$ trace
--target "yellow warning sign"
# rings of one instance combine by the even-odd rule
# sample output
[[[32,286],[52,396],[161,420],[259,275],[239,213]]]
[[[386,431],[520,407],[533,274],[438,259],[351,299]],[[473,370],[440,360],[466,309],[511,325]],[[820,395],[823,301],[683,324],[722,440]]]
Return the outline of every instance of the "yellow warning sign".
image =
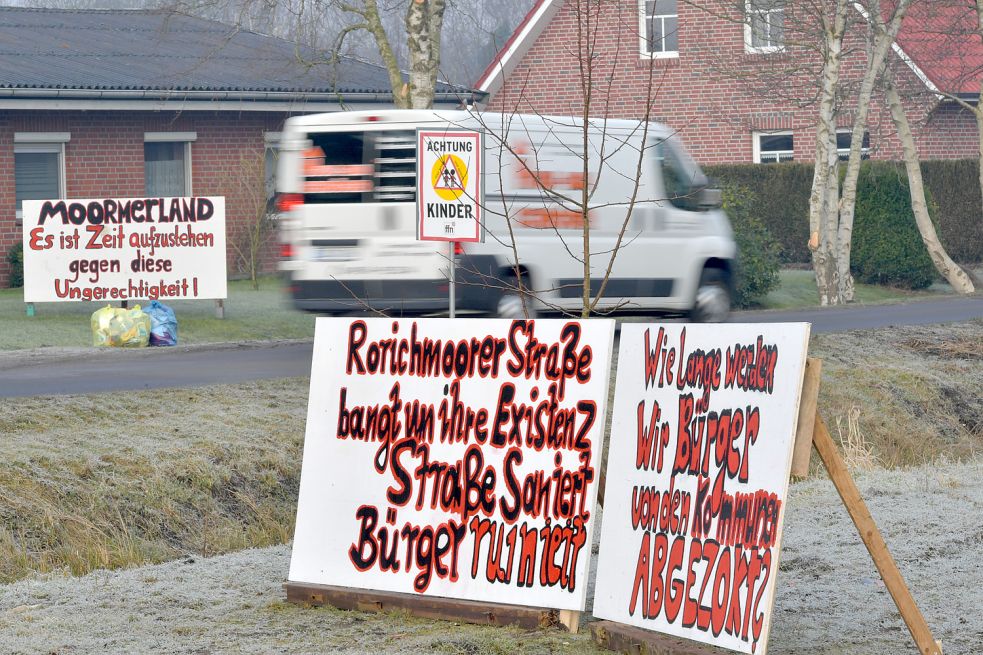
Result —
[[[432,167],[431,172],[431,179],[434,190],[439,197],[446,201],[458,201],[464,193],[468,180],[468,168],[462,159],[452,154],[444,154],[439,157]]]

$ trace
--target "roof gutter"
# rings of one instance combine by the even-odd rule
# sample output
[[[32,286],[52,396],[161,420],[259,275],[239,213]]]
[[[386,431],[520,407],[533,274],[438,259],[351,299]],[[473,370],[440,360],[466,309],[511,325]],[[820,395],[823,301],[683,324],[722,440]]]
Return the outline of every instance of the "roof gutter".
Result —
[[[143,90],[58,89],[22,87],[11,88],[0,88],[0,98],[63,99],[97,99],[101,100],[134,99],[176,102],[189,101],[194,102],[227,101],[256,101],[293,103],[300,102],[367,103],[392,103],[392,94],[375,92],[294,92],[248,91]],[[452,103],[473,102],[485,93],[471,91],[459,93],[442,92],[434,94],[434,103]]]

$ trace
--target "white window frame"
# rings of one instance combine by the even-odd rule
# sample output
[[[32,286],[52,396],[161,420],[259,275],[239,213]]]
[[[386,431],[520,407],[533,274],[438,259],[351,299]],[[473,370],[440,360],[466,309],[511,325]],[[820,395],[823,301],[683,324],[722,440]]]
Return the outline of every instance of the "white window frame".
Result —
[[[652,18],[657,17],[665,18],[675,16],[677,19],[677,50],[665,51],[648,51],[647,25],[646,0],[638,0],[639,18],[639,45],[641,58],[646,59],[666,59],[679,57],[678,44],[678,0],[677,2],[677,14],[653,14]]]
[[[744,30],[745,48],[747,53],[758,54],[763,54],[779,52],[785,50],[783,29],[783,42],[777,45],[761,46],[754,46],[753,43],[751,14],[767,14],[781,12],[783,15],[783,24],[786,7],[784,1],[780,9],[760,10],[752,10],[752,4],[755,0],[744,0]]]
[[[837,155],[840,161],[843,162],[848,161],[850,151],[850,147],[844,148],[837,147]],[[869,145],[864,147],[865,146],[861,145],[861,160],[869,159],[871,149]],[[845,134],[851,136],[851,142],[852,140],[852,129],[844,129],[836,129],[836,135]],[[869,132],[865,131],[864,135],[869,144]]]
[[[71,140],[71,134],[67,132],[15,132],[13,153],[57,153],[58,177],[58,198],[65,198],[67,186],[65,158],[65,144]],[[23,209],[16,209],[15,214],[16,224],[23,224]]]
[[[793,151],[768,151],[771,152],[790,153],[793,157],[791,161],[794,161],[794,132],[790,130],[769,130],[765,131],[756,131],[752,132],[753,153],[753,163],[774,163],[781,160],[762,162],[761,157],[760,136],[789,136],[793,137]]]
[[[193,196],[192,157],[191,143],[197,140],[197,132],[145,132],[144,137],[144,143],[162,143],[166,142],[183,143],[184,149],[185,171],[185,190],[186,196]]]
[[[282,132],[274,132],[266,131],[264,134],[264,186],[266,181],[266,169],[265,165],[267,153],[271,150],[276,154],[277,165],[274,170],[274,180],[273,199],[275,205],[276,191],[276,177],[278,174],[280,147],[280,143],[282,136]],[[274,210],[269,213],[275,216],[277,212]]]

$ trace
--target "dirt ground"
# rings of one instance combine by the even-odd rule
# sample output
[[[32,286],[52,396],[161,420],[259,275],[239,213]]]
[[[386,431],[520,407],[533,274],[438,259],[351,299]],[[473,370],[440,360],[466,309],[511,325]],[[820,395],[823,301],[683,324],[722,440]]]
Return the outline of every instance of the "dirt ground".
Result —
[[[165,564],[120,571],[101,571],[79,578],[49,575],[0,587],[0,652],[13,654],[150,653],[462,653],[598,653],[585,627],[575,636],[554,630],[526,631],[421,620],[398,614],[377,615],[287,605],[282,587],[288,568],[290,546],[277,546],[203,559],[189,558]],[[792,486],[769,652],[775,655],[888,655],[918,653],[829,480],[818,477]],[[859,486],[936,638],[942,641],[945,655],[975,655],[983,651],[983,565],[980,560],[983,524],[983,462],[928,466],[902,471],[874,471],[859,475]]]

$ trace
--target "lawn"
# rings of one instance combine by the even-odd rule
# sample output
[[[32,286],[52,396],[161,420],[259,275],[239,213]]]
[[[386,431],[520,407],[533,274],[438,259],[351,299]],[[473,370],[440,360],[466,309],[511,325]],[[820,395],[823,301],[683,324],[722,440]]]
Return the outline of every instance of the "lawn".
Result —
[[[260,279],[260,290],[254,290],[248,281],[231,281],[225,307],[226,319],[216,319],[214,301],[173,301],[169,303],[176,312],[179,324],[179,343],[183,345],[206,343],[286,339],[304,339],[313,337],[314,315],[297,311],[291,305],[281,278],[271,276]],[[36,303],[36,316],[27,317],[21,289],[2,289],[0,293],[0,351],[48,346],[65,347],[84,347],[91,344],[89,317],[103,303],[89,302],[61,303]],[[758,308],[791,310],[818,306],[818,297],[813,273],[809,270],[782,270],[780,276],[780,286],[765,298]],[[939,283],[924,291],[912,291],[860,284],[856,285],[856,301],[861,304],[896,302],[939,295],[952,292],[948,285]]]
[[[167,303],[175,310],[179,325],[179,344],[260,340],[313,338],[314,315],[293,310],[280,278],[272,276],[260,280],[260,290],[253,290],[249,281],[230,281],[225,306],[225,319],[215,318],[215,301],[180,300]],[[21,289],[0,289],[0,350],[8,350],[48,346],[83,347],[91,344],[89,316],[105,304],[94,302],[53,303],[35,303],[35,316],[27,317]]]
[[[818,294],[813,270],[801,270],[785,269],[780,272],[780,285],[765,297],[757,308],[791,310],[818,306]],[[882,286],[857,283],[855,289],[855,302],[862,304],[871,304],[897,302],[948,293],[952,293],[952,289],[946,284],[941,283],[933,285],[927,290],[913,291]]]

